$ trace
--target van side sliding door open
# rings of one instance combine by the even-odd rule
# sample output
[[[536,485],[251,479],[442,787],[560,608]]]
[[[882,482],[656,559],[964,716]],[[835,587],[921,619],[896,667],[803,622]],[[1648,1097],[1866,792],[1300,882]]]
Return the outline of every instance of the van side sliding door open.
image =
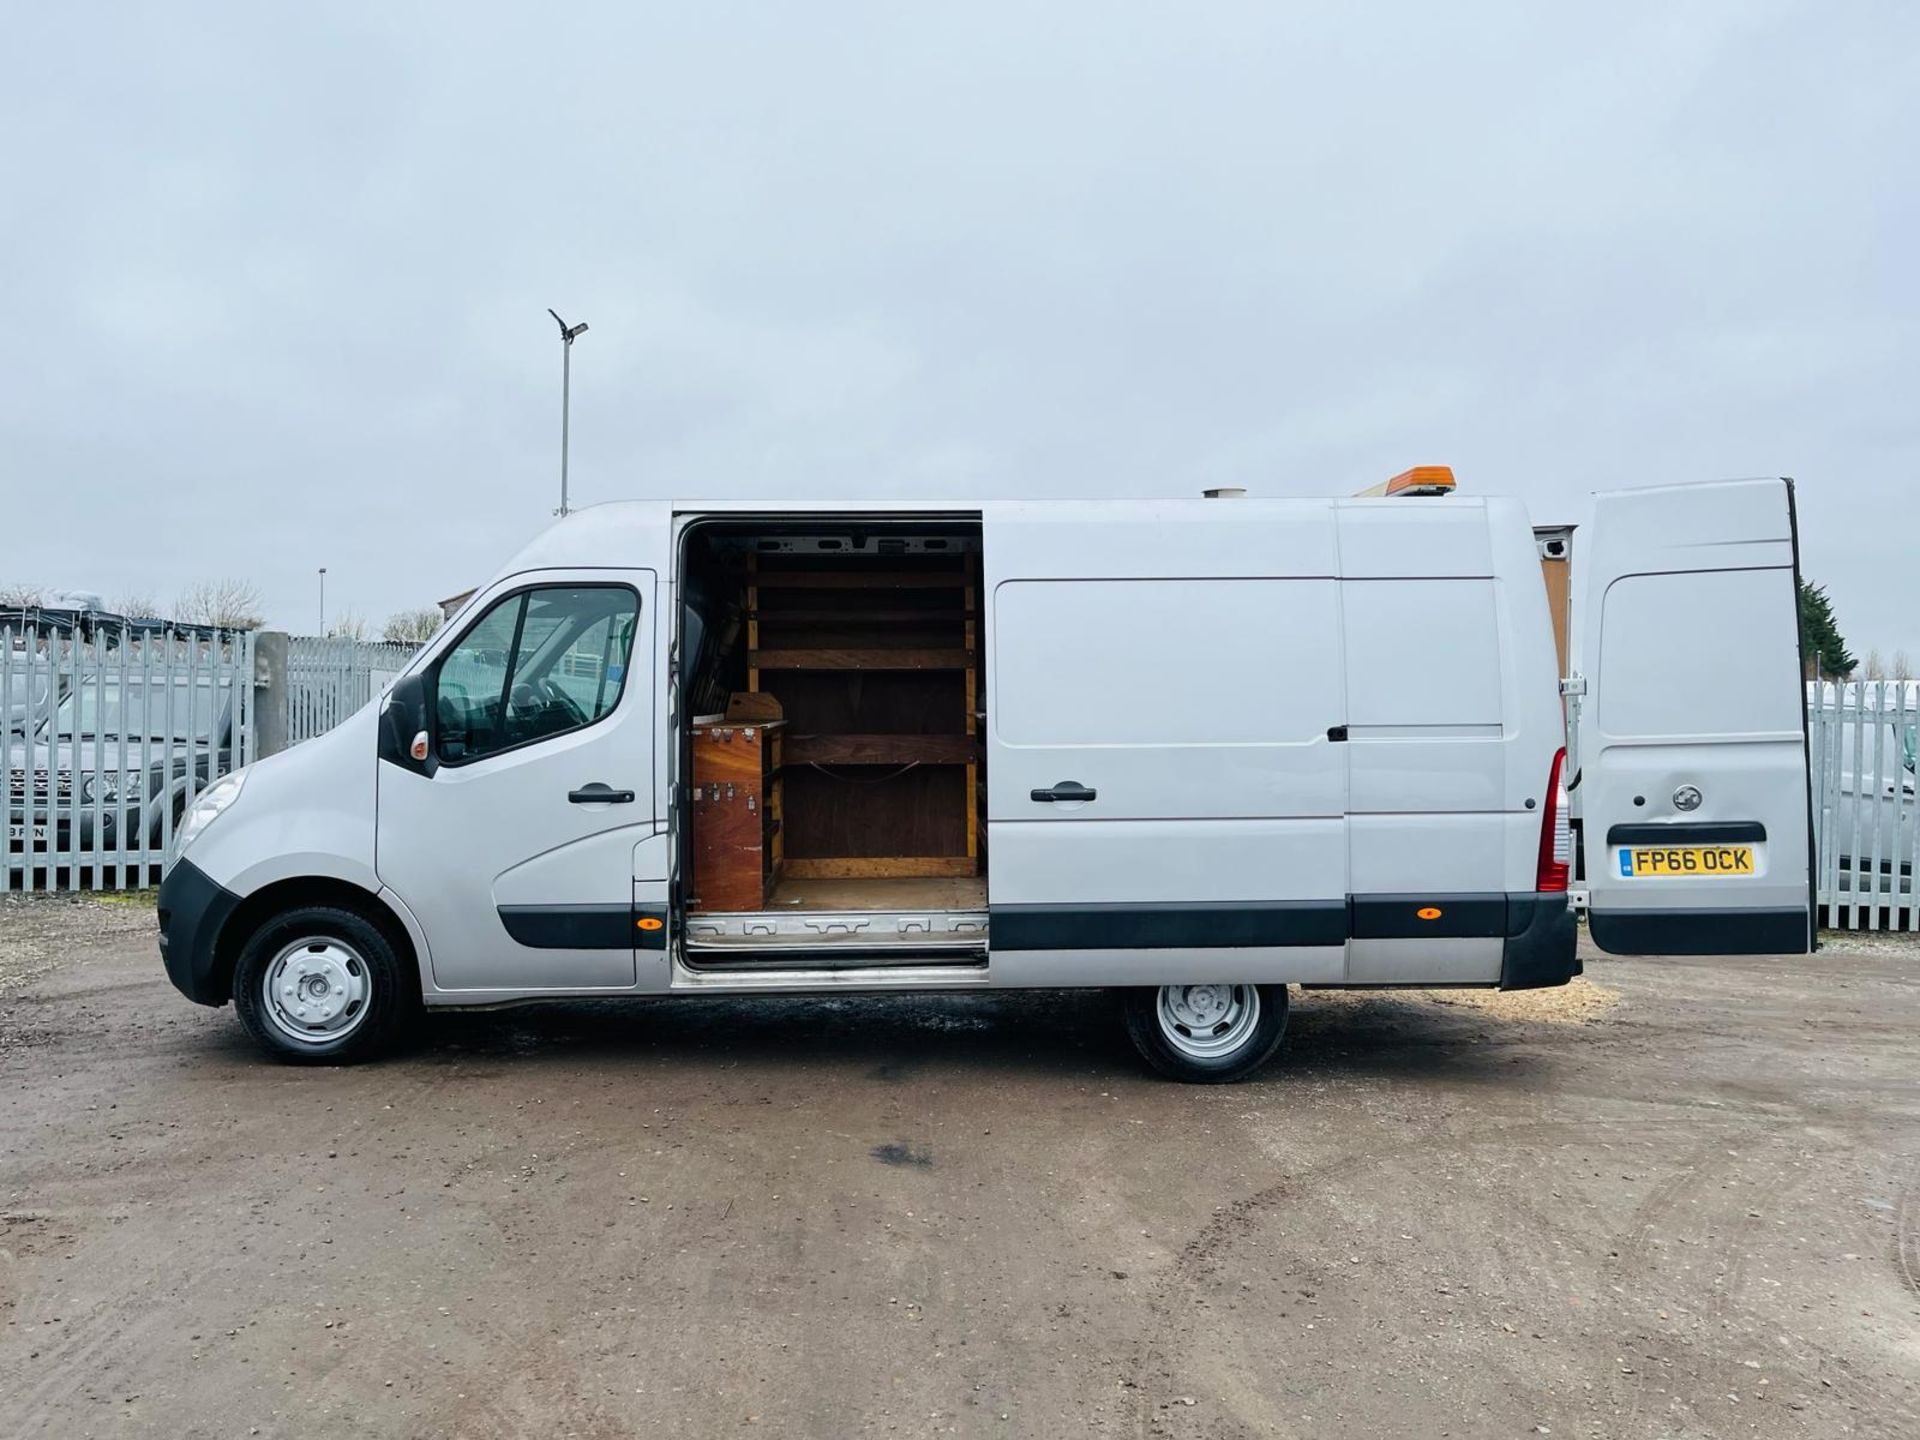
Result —
[[[1604,950],[1624,954],[1808,953],[1815,945],[1808,756],[1797,618],[1797,534],[1791,481],[1766,479],[1654,488],[1600,495],[1584,558],[1584,602],[1576,614],[1576,649],[1586,688],[1578,725],[1578,774],[1592,939]]]

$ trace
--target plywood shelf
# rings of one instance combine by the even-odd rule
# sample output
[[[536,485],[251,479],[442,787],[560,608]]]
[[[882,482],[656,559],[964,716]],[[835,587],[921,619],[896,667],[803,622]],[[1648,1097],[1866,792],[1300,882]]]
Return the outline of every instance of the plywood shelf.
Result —
[[[899,856],[788,858],[784,863],[783,878],[791,880],[856,879],[935,877],[962,877],[974,875],[978,869],[975,858],[964,856]]]
[[[816,589],[839,590],[879,588],[964,590],[972,583],[965,573],[957,571],[918,571],[896,572],[861,571],[803,571],[787,572],[760,570],[754,575],[752,583],[762,590],[785,589]]]
[[[904,765],[915,764],[958,765],[974,763],[978,758],[978,743],[968,735],[864,734],[789,735],[784,742],[786,764],[851,765]]]
[[[850,609],[757,609],[749,613],[748,619],[767,624],[824,625],[861,624],[915,624],[920,625],[957,624],[975,617],[977,613],[972,607],[954,607],[880,610],[869,607],[858,607]]]
[[[878,649],[819,648],[799,649],[761,649],[750,652],[749,665],[758,670],[841,670],[874,671],[967,670],[975,663],[971,649],[921,648]]]

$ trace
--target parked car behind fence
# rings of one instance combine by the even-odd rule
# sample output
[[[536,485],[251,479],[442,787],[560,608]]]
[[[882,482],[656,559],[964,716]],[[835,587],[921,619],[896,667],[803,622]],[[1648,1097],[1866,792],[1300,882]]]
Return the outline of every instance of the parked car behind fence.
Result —
[[[7,831],[0,890],[64,883],[68,888],[138,885],[157,877],[176,822],[195,794],[252,756],[252,636],[245,633],[91,619],[86,627],[31,624],[17,630],[0,624],[0,693],[10,697],[4,756]]]
[[[1848,928],[1920,928],[1920,902],[1913,885],[1914,862],[1920,838],[1917,828],[1916,762],[1920,757],[1920,681],[1812,682],[1807,688],[1820,894],[1831,924]]]

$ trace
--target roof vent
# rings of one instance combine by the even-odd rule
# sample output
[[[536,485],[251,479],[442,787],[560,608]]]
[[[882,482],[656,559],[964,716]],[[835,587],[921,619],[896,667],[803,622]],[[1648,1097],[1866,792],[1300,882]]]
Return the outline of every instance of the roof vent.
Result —
[[[1247,494],[1246,488],[1238,486],[1209,487],[1203,490],[1203,497],[1211,499],[1224,499],[1245,498]]]

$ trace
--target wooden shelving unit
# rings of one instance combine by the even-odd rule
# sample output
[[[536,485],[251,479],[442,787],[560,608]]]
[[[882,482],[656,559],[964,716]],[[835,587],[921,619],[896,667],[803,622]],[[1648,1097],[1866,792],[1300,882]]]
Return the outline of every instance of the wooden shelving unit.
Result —
[[[964,877],[979,874],[980,660],[978,637],[979,555],[973,549],[954,556],[917,556],[887,569],[859,569],[859,560],[835,556],[779,557],[770,565],[750,554],[746,579],[747,680],[750,691],[773,690],[783,702],[788,722],[783,748],[786,771],[811,770],[826,778],[811,781],[820,817],[812,827],[788,784],[790,828],[783,826],[783,873],[794,879]],[[830,848],[848,848],[859,838],[886,849],[895,831],[944,834],[956,853],[794,854],[794,845],[820,844],[827,828],[835,832]],[[816,723],[830,712],[832,717],[868,718],[869,728]],[[958,784],[933,777],[903,778],[921,769],[955,773]],[[941,692],[940,675],[959,679],[951,692]],[[875,717],[903,725],[898,731],[871,724]]]

